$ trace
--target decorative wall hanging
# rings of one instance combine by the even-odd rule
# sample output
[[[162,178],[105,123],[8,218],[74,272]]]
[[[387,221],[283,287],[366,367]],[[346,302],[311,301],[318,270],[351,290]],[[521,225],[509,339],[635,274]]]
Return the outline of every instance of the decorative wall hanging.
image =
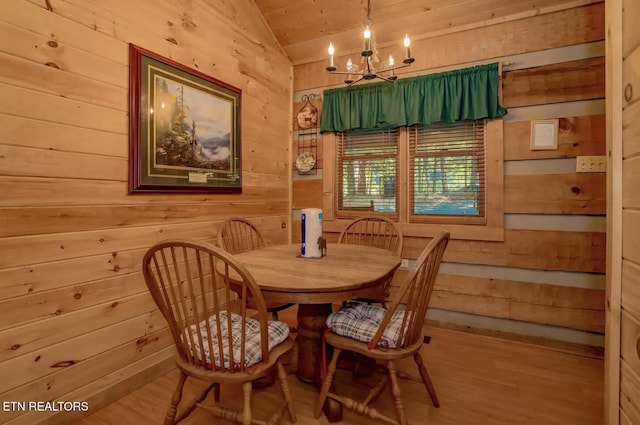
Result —
[[[176,62],[130,44],[130,148],[129,193],[166,191],[179,192],[209,192],[242,193],[240,126],[241,90]]]
[[[558,119],[549,119],[545,120],[531,120],[530,145],[530,150],[558,150],[558,129],[559,123]]]
[[[314,94],[302,95],[303,105],[296,116],[295,123],[297,127],[297,137],[296,142],[298,149],[298,155],[295,161],[295,167],[299,175],[308,174],[317,175],[317,155],[318,145],[317,141],[319,137],[318,130],[318,110],[312,102],[315,98]]]

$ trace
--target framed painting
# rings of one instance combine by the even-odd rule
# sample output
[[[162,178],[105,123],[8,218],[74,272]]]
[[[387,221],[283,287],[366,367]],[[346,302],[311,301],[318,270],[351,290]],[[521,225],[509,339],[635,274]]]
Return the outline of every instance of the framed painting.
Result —
[[[129,49],[130,67],[130,98],[129,102],[130,124],[130,136],[129,193],[148,192],[207,192],[242,193],[240,122],[241,90],[209,76],[131,44]]]

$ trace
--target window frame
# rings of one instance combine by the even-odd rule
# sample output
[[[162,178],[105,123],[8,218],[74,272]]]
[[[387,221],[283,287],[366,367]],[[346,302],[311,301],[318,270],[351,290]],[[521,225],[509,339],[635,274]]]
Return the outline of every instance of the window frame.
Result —
[[[398,175],[396,186],[398,193],[397,218],[394,218],[405,236],[412,237],[432,237],[445,227],[451,234],[453,239],[492,241],[504,241],[504,153],[504,127],[502,118],[486,119],[485,129],[486,145],[486,221],[481,224],[458,224],[446,222],[438,223],[431,222],[427,223],[409,221],[409,153],[408,133],[407,128],[401,128],[399,144]],[[329,232],[340,232],[352,218],[337,218],[337,191],[336,148],[337,138],[335,132],[325,132],[323,136],[323,230]],[[354,212],[354,217],[363,213]]]

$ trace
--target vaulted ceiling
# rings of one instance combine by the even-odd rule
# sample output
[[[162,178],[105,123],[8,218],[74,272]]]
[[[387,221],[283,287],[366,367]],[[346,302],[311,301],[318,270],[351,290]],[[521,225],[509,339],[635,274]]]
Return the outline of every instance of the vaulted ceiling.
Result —
[[[400,50],[405,33],[415,40],[440,35],[557,11],[578,6],[602,2],[602,0],[369,0],[371,5],[371,29],[378,47],[397,45]],[[363,32],[367,19],[367,0],[254,0],[280,44],[295,65],[321,60],[327,57],[327,47],[331,41],[336,48],[336,55],[357,52],[362,49]]]

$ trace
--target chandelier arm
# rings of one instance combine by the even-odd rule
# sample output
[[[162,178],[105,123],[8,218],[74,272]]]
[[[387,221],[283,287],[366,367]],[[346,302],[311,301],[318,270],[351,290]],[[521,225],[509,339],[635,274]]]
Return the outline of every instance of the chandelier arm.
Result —
[[[329,71],[331,74],[354,75],[374,74],[369,66],[367,70],[353,71],[341,71],[335,70]],[[398,70],[399,69],[406,68],[410,66],[410,64],[403,64],[398,66],[385,68],[376,70],[376,73],[380,73]]]
[[[362,75],[363,71],[350,71],[352,72],[344,71],[328,71],[332,74],[342,74],[347,75],[347,74],[356,76],[358,75]]]
[[[376,74],[375,77],[376,78],[389,82],[394,82],[397,78],[397,76],[393,76],[389,77],[383,76]],[[394,77],[396,78],[391,78]]]
[[[377,70],[375,71],[380,72],[384,72],[391,71],[408,67],[411,65],[409,64],[404,64],[396,66],[385,68]]]
[[[366,70],[356,71],[341,71],[335,70],[333,71],[328,71],[332,74],[344,74],[359,75],[363,74]],[[378,73],[391,71],[408,67],[411,65],[409,64],[405,64],[397,66],[385,68],[376,70]],[[372,70],[368,67],[367,72],[369,72]]]
[[[344,82],[348,85],[346,86],[351,86],[357,83],[362,80],[363,80],[363,77],[362,77],[358,78],[358,79],[351,82],[346,82],[346,81]]]

